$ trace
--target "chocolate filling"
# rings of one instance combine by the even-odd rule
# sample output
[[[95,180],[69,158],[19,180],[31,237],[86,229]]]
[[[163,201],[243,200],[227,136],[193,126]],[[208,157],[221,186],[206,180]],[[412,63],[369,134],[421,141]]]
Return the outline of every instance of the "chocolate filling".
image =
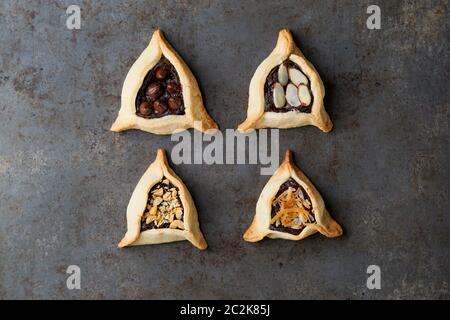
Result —
[[[274,199],[278,198],[281,194],[290,188],[292,188],[294,192],[300,188],[302,194],[305,201],[309,201],[310,205],[310,209],[304,207],[308,212],[310,216],[310,223],[316,223],[315,217],[313,212],[312,204],[311,200],[309,196],[302,186],[299,185],[294,179],[290,178],[290,179],[281,185]],[[293,228],[284,226],[280,223],[278,226],[274,223],[269,225],[269,229],[276,231],[284,232],[296,235],[300,234],[303,229],[306,226],[302,224],[300,228],[298,229]],[[272,204],[271,217],[272,218],[277,214],[280,209],[280,205],[281,204],[277,203],[273,205]]]
[[[184,221],[184,212],[181,200],[179,196],[179,190],[167,179],[164,178],[153,186],[148,193],[147,205],[141,220],[141,232],[151,229],[156,229],[169,228],[171,223],[170,216],[173,215],[173,219],[177,220],[175,213],[176,207],[181,208],[182,212],[180,221]],[[162,219],[154,220],[147,224],[146,219],[150,214],[151,208],[156,205],[157,207],[156,215]],[[177,194],[174,197],[172,194],[175,189]],[[180,205],[175,206],[176,202]],[[158,191],[162,188],[162,192]],[[158,224],[158,220],[162,221]]]
[[[311,97],[311,100],[308,106],[301,105],[297,107],[290,105],[286,100],[285,106],[281,108],[277,108],[274,103],[273,92],[274,85],[278,82],[278,71],[280,65],[273,68],[270,72],[266,79],[264,87],[265,105],[265,111],[270,112],[283,113],[291,111],[297,111],[305,113],[310,113],[314,101],[314,97],[311,90],[311,82],[309,78],[305,75],[308,80],[307,86]],[[282,63],[289,71],[289,68],[294,68],[304,73],[299,66],[290,60],[286,60]],[[291,82],[289,80],[287,85],[282,86],[285,93],[288,84]]]
[[[181,86],[178,74],[174,67],[167,58],[162,57],[158,63],[148,72],[136,97],[136,115],[147,119],[163,117],[169,115],[181,115],[185,114],[185,109]]]

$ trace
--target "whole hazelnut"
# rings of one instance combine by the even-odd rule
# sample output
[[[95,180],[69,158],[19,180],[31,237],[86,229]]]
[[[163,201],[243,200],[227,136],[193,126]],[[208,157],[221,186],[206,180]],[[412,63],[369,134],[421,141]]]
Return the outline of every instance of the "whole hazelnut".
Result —
[[[151,83],[147,88],[146,92],[146,96],[151,100],[156,100],[162,93],[162,87],[159,83],[155,82],[153,83]]]
[[[147,102],[145,101],[140,104],[138,109],[140,114],[145,115],[149,114],[151,111],[151,105]]]
[[[177,97],[170,97],[168,100],[168,105],[171,110],[177,110],[180,106],[181,108],[182,102],[181,98]]]
[[[167,105],[163,102],[158,100],[153,103],[153,106],[155,114],[159,115],[163,113],[167,110]]]
[[[164,66],[161,66],[157,68],[155,72],[155,77],[159,80],[164,80],[167,76],[169,72],[168,73],[168,68]]]
[[[168,83],[166,88],[169,93],[169,94],[174,95],[179,94],[180,90],[179,86],[175,83],[173,82],[169,82],[171,83]]]

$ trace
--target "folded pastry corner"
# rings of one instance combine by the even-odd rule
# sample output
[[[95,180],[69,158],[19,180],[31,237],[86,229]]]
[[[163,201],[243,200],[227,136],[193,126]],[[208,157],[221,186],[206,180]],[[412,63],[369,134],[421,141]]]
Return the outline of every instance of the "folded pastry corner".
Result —
[[[112,131],[118,132],[130,129],[139,129],[156,134],[169,134],[189,128],[194,128],[203,132],[211,133],[219,128],[216,123],[207,112],[204,106],[200,90],[197,81],[187,65],[180,56],[171,46],[164,37],[162,31],[158,29],[154,32],[150,43],[130,69],[123,85],[121,97],[121,107],[117,118],[111,127]]]
[[[187,188],[182,181],[169,166],[164,149],[159,149],[155,160],[149,167],[141,178],[132,195],[127,208],[127,231],[124,237],[120,242],[118,246],[122,248],[126,246],[165,243],[184,240],[188,240],[196,247],[202,250],[207,248],[207,244],[200,229],[198,219],[196,207],[190,194]]]
[[[277,44],[271,53],[258,67],[250,82],[248,107],[246,120],[237,129],[244,133],[259,128],[289,128],[313,125],[325,132],[331,131],[333,125],[324,107],[323,99],[325,94],[324,86],[319,74],[312,64],[306,59],[295,43],[289,30],[285,28],[279,32]]]
[[[329,237],[337,237],[342,235],[343,231],[341,227],[330,215],[325,207],[324,202],[320,194],[311,182],[304,174],[294,163],[292,157],[292,152],[288,149],[283,163],[275,172],[263,189],[256,206],[256,213],[252,223],[243,236],[244,240],[251,242],[256,242],[261,240],[266,236],[273,239],[278,238],[290,240],[300,240],[317,232]]]

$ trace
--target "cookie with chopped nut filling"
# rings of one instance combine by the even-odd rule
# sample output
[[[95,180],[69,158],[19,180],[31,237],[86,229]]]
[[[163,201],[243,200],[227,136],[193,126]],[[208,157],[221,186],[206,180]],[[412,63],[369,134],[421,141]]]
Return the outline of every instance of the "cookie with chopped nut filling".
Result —
[[[197,211],[192,198],[186,186],[169,166],[164,149],[159,149],[155,160],[149,167],[141,178],[132,195],[127,208],[127,231],[124,237],[119,243],[119,247],[123,247],[136,245],[155,244],[186,240],[190,241],[193,245],[200,249],[206,249],[207,245],[199,226]]]

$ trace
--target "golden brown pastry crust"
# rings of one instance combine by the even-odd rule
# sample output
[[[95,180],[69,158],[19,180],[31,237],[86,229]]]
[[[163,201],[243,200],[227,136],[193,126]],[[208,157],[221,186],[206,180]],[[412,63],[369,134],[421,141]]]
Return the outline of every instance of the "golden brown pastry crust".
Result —
[[[260,64],[251,80],[249,91],[249,97],[247,114],[247,118],[243,123],[239,125],[238,130],[243,133],[251,131],[258,128],[287,128],[298,127],[308,125],[313,125],[325,132],[331,131],[333,125],[324,107],[323,100],[325,93],[323,83],[318,73],[314,67],[304,56],[294,42],[291,34],[288,29],[284,29],[279,32],[278,40],[276,46],[270,55]],[[293,111],[284,113],[265,112],[264,107],[265,103],[264,96],[264,85],[267,77],[272,69],[288,59],[297,64],[307,76],[311,82],[311,90],[314,98],[311,113],[306,113]]]
[[[174,49],[171,46],[164,37],[162,31],[158,29],[154,32],[150,43],[133,65],[128,73],[123,86],[121,98],[121,108],[117,117],[110,130],[118,132],[130,129],[139,129],[156,134],[171,134],[178,131],[190,128],[194,128],[203,132],[216,130],[218,127],[214,120],[210,117],[204,107],[200,90],[197,81],[187,65]],[[136,115],[135,100],[138,92],[148,72],[156,65],[163,55],[168,59],[175,68],[180,79],[185,107],[185,115],[170,115],[159,118],[149,119],[143,118]]]
[[[119,244],[121,248],[126,246],[164,243],[176,241],[187,240],[191,242],[194,246],[202,250],[207,248],[207,244],[200,230],[196,208],[192,198],[188,190],[182,181],[169,166],[164,149],[158,149],[156,160],[152,163],[141,178],[132,195],[127,208],[127,231],[124,237]],[[169,180],[178,190],[179,195],[184,211],[184,230],[167,228],[155,229],[151,229],[141,232],[141,219],[147,205],[148,193],[154,185],[164,177]]]
[[[255,242],[259,241],[265,237],[273,238],[281,238],[289,240],[300,240],[317,232],[319,232],[328,237],[337,237],[342,235],[343,231],[341,227],[330,215],[326,209],[321,195],[310,181],[304,174],[293,162],[291,150],[287,150],[284,162],[275,172],[263,189],[256,206],[256,213],[252,223],[243,236],[244,240],[250,242]],[[280,186],[290,178],[294,179],[307,193],[311,200],[316,223],[306,225],[298,235],[273,230],[269,229],[270,222],[271,218],[272,202],[280,187]]]

